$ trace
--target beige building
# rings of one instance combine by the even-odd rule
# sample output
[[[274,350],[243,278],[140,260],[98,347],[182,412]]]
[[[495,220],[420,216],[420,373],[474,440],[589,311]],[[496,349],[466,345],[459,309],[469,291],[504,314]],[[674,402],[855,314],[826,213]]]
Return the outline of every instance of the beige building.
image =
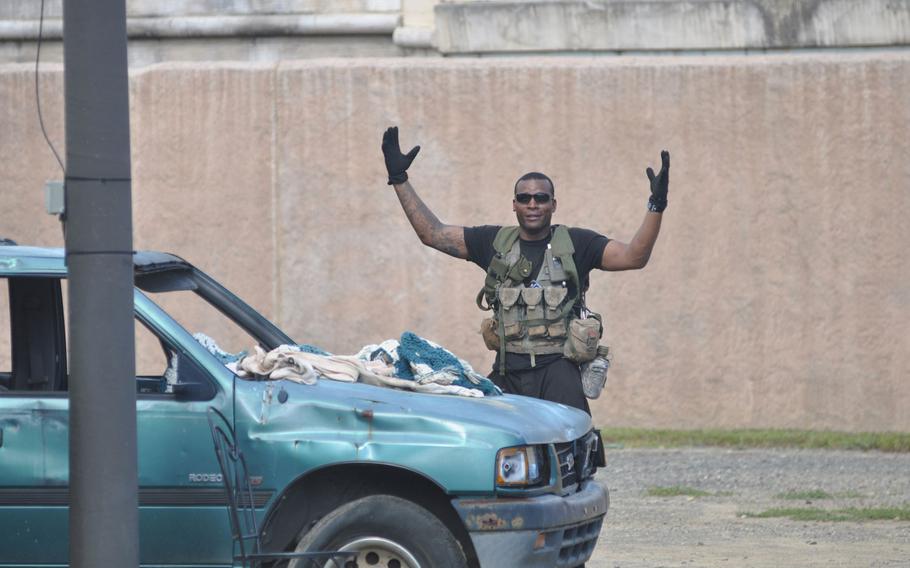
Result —
[[[299,340],[342,354],[410,330],[443,344],[487,373],[492,359],[475,330],[483,314],[473,304],[483,271],[420,246],[386,181],[379,143],[384,127],[399,124],[403,146],[423,146],[409,174],[428,205],[446,222],[464,224],[510,223],[510,187],[522,172],[546,171],[558,185],[558,222],[585,227],[628,241],[643,217],[649,188],[643,170],[667,147],[673,156],[669,206],[651,263],[641,272],[593,274],[589,303],[605,315],[607,341],[616,353],[607,390],[592,406],[598,424],[649,427],[771,427],[910,431],[910,223],[910,52],[906,51],[907,2],[839,2],[795,2],[410,2],[235,2],[243,11],[187,13],[205,3],[132,1],[130,5],[133,198],[136,247],[170,250],[191,260],[257,306]],[[34,31],[37,1],[0,4],[0,212],[0,235],[26,243],[60,246],[63,238],[57,220],[44,213],[42,185],[62,175],[42,137],[35,112]],[[59,59],[59,4],[48,3],[48,59],[39,75],[43,113],[51,140],[63,151],[62,76]]]
[[[740,51],[745,52],[782,49],[855,48],[906,46],[910,40],[910,0],[378,0],[126,0],[132,68],[166,61],[275,61],[330,57],[388,57],[437,56],[460,57],[507,56],[554,53],[565,55],[627,55],[631,53]],[[0,3],[0,62],[34,62],[36,39],[42,28],[46,61],[61,60],[62,0],[45,0],[43,26],[40,19],[42,0],[21,0]]]

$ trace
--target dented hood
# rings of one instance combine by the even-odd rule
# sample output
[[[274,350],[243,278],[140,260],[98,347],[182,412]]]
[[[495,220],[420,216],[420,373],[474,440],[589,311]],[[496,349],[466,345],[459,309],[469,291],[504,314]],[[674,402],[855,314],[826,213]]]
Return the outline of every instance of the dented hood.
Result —
[[[312,386],[283,380],[252,383],[244,381],[250,388],[249,396],[241,396],[250,414],[259,418],[260,428],[269,422],[288,433],[298,421],[301,431],[308,431],[311,425],[305,418],[319,408],[320,414],[335,412],[340,416],[354,414],[369,417],[374,427],[395,424],[395,430],[412,428],[414,432],[424,434],[448,432],[470,437],[473,430],[478,436],[496,432],[496,438],[513,440],[514,444],[534,444],[572,441],[592,429],[591,417],[579,410],[559,404],[517,395],[504,395],[479,398],[407,392],[357,383],[353,384],[322,380]]]

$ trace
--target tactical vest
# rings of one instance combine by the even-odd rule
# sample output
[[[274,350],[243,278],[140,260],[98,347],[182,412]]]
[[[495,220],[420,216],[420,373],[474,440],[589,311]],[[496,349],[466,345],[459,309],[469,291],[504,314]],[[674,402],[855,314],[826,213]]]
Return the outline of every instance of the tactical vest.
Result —
[[[561,225],[556,227],[546,249],[541,267],[535,278],[535,287],[526,287],[523,282],[531,275],[532,263],[520,253],[519,227],[504,227],[499,230],[493,242],[495,254],[489,265],[484,286],[477,296],[477,306],[484,310],[493,310],[499,339],[500,367],[504,373],[505,352],[529,354],[534,367],[536,355],[564,352],[570,321],[575,318],[573,308],[582,291],[576,266],[573,258],[574,248],[567,228]],[[569,296],[570,284],[574,294]]]

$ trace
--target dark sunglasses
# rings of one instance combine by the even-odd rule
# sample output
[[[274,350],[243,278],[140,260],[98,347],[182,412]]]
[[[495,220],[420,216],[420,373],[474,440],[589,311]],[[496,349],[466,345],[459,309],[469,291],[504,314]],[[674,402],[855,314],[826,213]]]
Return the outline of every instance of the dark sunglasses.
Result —
[[[531,199],[533,198],[537,204],[545,204],[550,202],[551,198],[549,194],[543,192],[539,192],[534,194],[526,193],[519,193],[514,196],[517,202],[522,204],[526,204],[530,203]]]

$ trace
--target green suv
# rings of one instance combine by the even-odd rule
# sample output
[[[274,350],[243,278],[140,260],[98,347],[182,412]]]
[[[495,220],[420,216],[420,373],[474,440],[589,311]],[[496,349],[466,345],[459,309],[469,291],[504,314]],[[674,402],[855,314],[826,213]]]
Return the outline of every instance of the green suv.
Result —
[[[422,393],[322,379],[311,385],[285,380],[253,380],[237,377],[204,339],[213,337],[224,351],[235,352],[258,345],[267,351],[295,341],[207,275],[178,257],[154,251],[134,254],[137,377],[122,377],[137,384],[140,556],[142,566],[231,566],[233,553],[226,497],[206,415],[212,407],[230,419],[251,472],[263,546],[269,551],[357,549],[365,553],[345,566],[481,567],[577,567],[590,559],[609,505],[608,489],[592,476],[604,454],[589,416],[577,410],[527,397],[504,395],[478,398]],[[63,250],[0,244],[0,566],[65,566],[68,561],[68,401],[67,390],[66,269]]]

